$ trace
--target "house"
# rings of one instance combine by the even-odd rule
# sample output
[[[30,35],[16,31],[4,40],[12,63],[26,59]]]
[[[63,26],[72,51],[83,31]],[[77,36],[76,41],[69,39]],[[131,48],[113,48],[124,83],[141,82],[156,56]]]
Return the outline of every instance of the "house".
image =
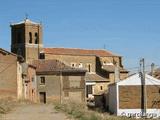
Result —
[[[21,75],[22,71],[22,68],[20,64],[20,60],[18,56],[15,54],[7,51],[1,48],[0,49],[0,98],[6,98],[17,99],[21,99],[22,97],[22,79]]]
[[[136,117],[142,117],[145,109],[144,108],[144,99],[146,102],[145,106],[146,108],[146,112],[145,116],[150,117],[156,118],[160,116],[160,80],[157,79],[151,76],[146,74],[145,77],[145,88],[146,94],[144,95],[142,88],[141,78],[139,74],[135,74],[119,82],[109,85],[109,111],[114,114],[119,116]]]
[[[36,67],[30,64],[25,63],[21,63],[22,69],[22,84],[23,88],[22,86],[23,90],[22,88],[23,95],[23,99],[33,101],[31,102],[36,102],[38,101],[37,88],[37,84],[36,71]]]
[[[85,102],[85,78],[84,80],[85,73],[86,71],[82,69],[70,68],[72,67],[67,66],[63,63],[57,60],[35,60],[34,62],[33,60],[33,65],[36,66],[37,84],[37,93],[39,97],[39,102],[43,103],[54,102],[64,102],[68,101],[77,102]]]
[[[154,70],[152,76],[160,80],[160,68],[158,68]]]

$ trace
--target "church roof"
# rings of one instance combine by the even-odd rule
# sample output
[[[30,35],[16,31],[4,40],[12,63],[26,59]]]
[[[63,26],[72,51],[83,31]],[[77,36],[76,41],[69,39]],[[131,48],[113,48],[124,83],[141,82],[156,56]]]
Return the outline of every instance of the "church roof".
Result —
[[[71,48],[44,48],[44,53],[48,54],[63,55],[91,55],[104,57],[107,56],[120,56],[115,54],[112,53],[112,52],[105,50],[101,49],[97,50],[99,49],[95,50],[97,49],[85,49]]]
[[[40,23],[38,23],[34,22],[27,18],[25,19],[24,20],[17,23],[10,24],[12,25],[10,26],[16,25],[27,24],[31,24],[40,25]]]

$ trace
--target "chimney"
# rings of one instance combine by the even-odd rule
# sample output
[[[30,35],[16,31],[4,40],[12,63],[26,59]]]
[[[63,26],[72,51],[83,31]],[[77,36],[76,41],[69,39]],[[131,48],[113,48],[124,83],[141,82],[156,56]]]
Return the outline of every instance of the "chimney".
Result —
[[[151,76],[155,75],[154,74],[155,64],[153,62],[151,65]]]

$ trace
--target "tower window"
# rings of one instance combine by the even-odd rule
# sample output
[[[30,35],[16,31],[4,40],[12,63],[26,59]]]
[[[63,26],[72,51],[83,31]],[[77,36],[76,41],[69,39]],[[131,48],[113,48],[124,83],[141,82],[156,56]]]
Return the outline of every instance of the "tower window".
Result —
[[[38,33],[35,33],[35,44],[38,44]]]
[[[29,32],[29,43],[32,43],[32,34],[33,33]]]

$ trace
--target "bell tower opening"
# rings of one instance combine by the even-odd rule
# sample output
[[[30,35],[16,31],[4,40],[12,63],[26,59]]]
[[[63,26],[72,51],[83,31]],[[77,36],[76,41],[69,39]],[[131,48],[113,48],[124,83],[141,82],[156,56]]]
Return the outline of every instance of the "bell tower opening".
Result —
[[[11,52],[12,52],[23,57],[26,62],[33,62],[31,61],[35,60],[39,59],[39,55],[43,47],[42,40],[42,25],[39,23],[33,22],[27,18],[26,19],[18,23],[11,24]]]

